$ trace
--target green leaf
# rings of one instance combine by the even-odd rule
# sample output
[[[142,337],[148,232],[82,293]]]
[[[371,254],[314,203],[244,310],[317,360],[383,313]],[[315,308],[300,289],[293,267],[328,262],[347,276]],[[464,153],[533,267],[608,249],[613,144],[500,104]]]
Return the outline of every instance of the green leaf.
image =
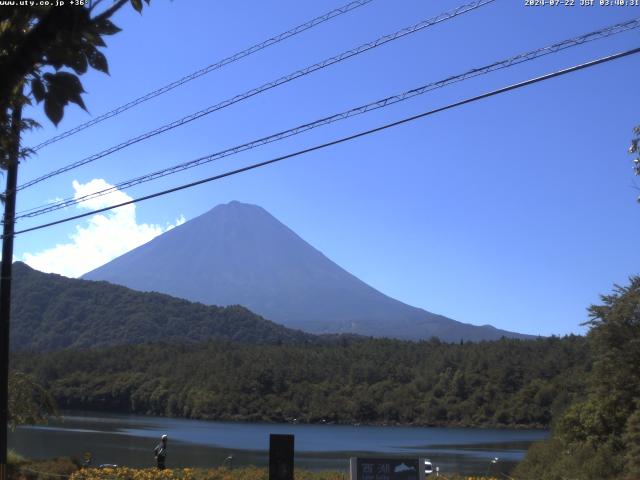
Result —
[[[31,130],[33,130],[38,128],[42,128],[40,124],[36,121],[32,119],[27,118],[22,120],[20,129],[24,131]]]
[[[88,64],[87,59],[85,55],[82,51],[78,49],[79,50],[75,50],[69,61],[69,66],[78,74],[80,75],[85,74],[88,68]]]
[[[44,104],[44,109],[47,116],[53,123],[57,126],[63,117],[64,104],[60,103],[56,98],[48,94]]]
[[[34,78],[31,83],[31,88],[35,99],[39,103],[44,99],[45,93],[45,88],[43,83],[40,78]]]
[[[141,12],[143,7],[142,2],[141,0],[131,0],[131,3],[134,9],[140,13]]]
[[[69,101],[74,103],[80,107],[84,110],[87,111],[87,109],[81,96],[79,93],[69,94]]]
[[[99,34],[106,35],[112,35],[117,33],[122,30],[110,21],[111,20],[105,19],[95,21],[94,27],[95,31]]]
[[[25,95],[21,95],[19,98],[19,102],[22,103],[23,107],[25,105],[33,105],[33,104],[30,97]]]
[[[84,90],[80,81],[77,76],[69,72],[58,72],[55,74],[46,73],[43,77],[47,82],[48,88],[46,99],[59,104],[64,107],[70,102],[74,103],[86,110],[86,107],[81,97]]]
[[[104,42],[99,34],[95,32],[89,30],[85,30],[83,33],[83,37],[91,44],[95,46],[102,46],[102,47],[106,46],[105,42]]]
[[[109,73],[107,60],[105,56],[95,48],[90,50],[87,56],[89,64],[95,69],[103,72],[108,74]]]
[[[48,50],[46,54],[47,62],[57,70],[59,70],[63,66],[66,55],[65,51],[66,47],[54,46]]]
[[[81,82],[77,76],[69,72],[58,72],[54,75],[52,75],[48,78],[48,82],[57,86],[60,86],[63,90],[68,91],[72,91],[82,93],[84,92]]]

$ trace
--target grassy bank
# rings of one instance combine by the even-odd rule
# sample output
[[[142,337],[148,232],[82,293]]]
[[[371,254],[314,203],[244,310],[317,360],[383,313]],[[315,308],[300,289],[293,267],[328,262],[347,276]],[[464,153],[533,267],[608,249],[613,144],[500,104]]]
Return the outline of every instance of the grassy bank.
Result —
[[[10,449],[8,453],[7,466],[9,480],[60,480],[67,479],[80,470],[80,464],[73,459],[67,458],[58,458],[43,460],[30,460],[23,457]]]
[[[213,469],[194,469],[190,468],[159,471],[155,469],[136,469],[124,468],[102,469],[87,469],[78,471],[72,475],[70,480],[269,480],[268,468],[248,467],[230,470],[222,467]],[[296,469],[294,473],[295,480],[348,480],[348,473],[332,471],[314,472]],[[444,480],[498,480],[497,478],[477,476],[459,476],[449,477],[440,476]]]
[[[10,460],[9,478],[13,480],[160,480],[269,480],[268,468],[249,467],[230,469],[223,467],[206,469],[196,468],[168,469],[161,471],[154,468],[144,469],[137,469],[124,467],[112,468],[93,468],[81,469],[78,463],[68,458],[61,458],[43,461],[29,461],[14,455]],[[348,473],[333,471],[322,471],[318,472],[296,469],[294,473],[295,480],[348,480]],[[442,480],[498,480],[497,478],[480,476],[441,476]]]

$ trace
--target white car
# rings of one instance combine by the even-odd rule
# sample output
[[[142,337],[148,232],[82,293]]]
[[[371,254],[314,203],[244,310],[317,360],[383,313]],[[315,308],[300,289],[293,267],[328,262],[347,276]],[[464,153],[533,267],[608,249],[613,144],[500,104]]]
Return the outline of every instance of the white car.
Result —
[[[426,459],[424,461],[425,476],[427,476],[433,473],[433,466],[430,460]]]

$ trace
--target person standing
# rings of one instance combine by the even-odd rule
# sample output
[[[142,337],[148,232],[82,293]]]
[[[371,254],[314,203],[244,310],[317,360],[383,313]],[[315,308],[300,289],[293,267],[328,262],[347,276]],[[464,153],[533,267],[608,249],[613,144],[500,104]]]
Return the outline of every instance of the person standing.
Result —
[[[156,459],[157,465],[158,470],[164,470],[165,468],[166,453],[167,443],[167,434],[162,435],[160,443],[154,448],[154,454]]]

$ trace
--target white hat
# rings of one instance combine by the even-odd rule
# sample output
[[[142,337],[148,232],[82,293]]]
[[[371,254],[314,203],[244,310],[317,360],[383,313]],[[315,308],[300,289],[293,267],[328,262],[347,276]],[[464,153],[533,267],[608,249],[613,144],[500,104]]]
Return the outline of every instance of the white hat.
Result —
[[[165,434],[163,434],[161,438],[162,440],[166,440],[167,439],[167,435]]]

